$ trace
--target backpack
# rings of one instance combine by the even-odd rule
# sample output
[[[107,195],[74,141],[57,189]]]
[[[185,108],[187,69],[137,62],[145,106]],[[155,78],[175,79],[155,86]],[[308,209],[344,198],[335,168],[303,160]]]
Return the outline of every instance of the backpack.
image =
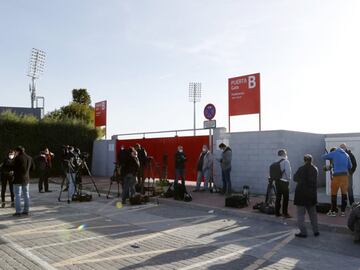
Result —
[[[280,160],[271,164],[269,168],[269,175],[271,180],[280,180],[282,178],[284,171],[281,170],[281,168],[280,163],[285,159],[280,159]]]
[[[228,207],[242,208],[248,206],[248,199],[246,195],[242,194],[238,195],[234,195],[230,196],[225,199],[225,206]]]
[[[174,187],[174,199],[177,200],[184,200],[184,197],[187,192],[186,189],[185,185],[179,184]]]

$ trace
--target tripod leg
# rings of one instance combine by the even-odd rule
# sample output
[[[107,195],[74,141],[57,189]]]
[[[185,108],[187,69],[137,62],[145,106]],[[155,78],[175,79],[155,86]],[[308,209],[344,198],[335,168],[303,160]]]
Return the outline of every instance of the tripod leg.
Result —
[[[120,198],[120,181],[117,181],[118,186],[118,190],[117,197]]]
[[[107,197],[108,200],[110,192],[112,185],[113,181],[111,180],[110,179],[110,184],[108,192],[106,197]]]
[[[64,177],[63,177],[61,185],[60,192],[58,198],[59,203],[61,201],[61,197],[64,184],[65,180],[66,180],[66,176]]]
[[[96,185],[91,173],[88,167],[86,162],[84,162],[84,165],[92,182],[99,197],[101,196]]]

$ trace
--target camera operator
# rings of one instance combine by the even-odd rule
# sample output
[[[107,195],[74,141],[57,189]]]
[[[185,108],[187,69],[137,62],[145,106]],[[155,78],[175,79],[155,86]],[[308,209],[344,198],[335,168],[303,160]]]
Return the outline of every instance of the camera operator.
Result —
[[[138,158],[137,156],[137,152],[132,146],[129,150],[129,152],[124,165],[122,169],[122,174],[124,178],[124,182],[122,194],[122,204],[125,204],[128,197],[130,197],[134,196],[135,192],[136,176],[138,172],[140,167],[140,163]]]
[[[73,146],[65,145],[67,146],[63,146],[63,163],[62,161],[64,176],[66,179],[67,188],[71,199],[75,192],[76,170],[77,164],[77,160],[78,156]]]

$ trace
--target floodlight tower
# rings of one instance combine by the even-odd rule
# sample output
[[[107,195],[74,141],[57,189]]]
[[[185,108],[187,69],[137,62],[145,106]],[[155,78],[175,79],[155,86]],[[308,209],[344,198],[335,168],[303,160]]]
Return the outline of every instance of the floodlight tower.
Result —
[[[192,102],[193,102],[194,108],[194,137],[196,134],[196,102],[200,102],[201,98],[201,83],[199,82],[190,82],[189,85],[189,101]]]
[[[31,54],[29,65],[29,68],[27,76],[31,77],[31,83],[29,86],[29,90],[31,94],[31,108],[35,108],[36,96],[36,87],[35,80],[38,79],[43,72],[44,71],[45,57],[46,55],[44,51],[34,48],[33,47]]]

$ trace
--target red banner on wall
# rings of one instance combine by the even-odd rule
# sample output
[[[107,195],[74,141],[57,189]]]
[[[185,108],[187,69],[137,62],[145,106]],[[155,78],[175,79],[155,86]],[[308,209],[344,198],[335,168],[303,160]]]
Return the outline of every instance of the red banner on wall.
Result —
[[[260,113],[260,73],[231,78],[230,77],[228,81],[229,93],[229,116],[240,115],[253,114]]]
[[[179,137],[175,137],[153,138],[118,140],[116,144],[116,155],[118,154],[122,144],[126,148],[133,146],[138,142],[147,152],[147,154],[153,158],[154,168],[145,170],[145,176],[148,177],[152,176],[151,173],[156,178],[175,179],[175,155],[178,145],[182,145],[187,159],[185,163],[185,180],[196,181],[197,175],[197,164],[199,156],[202,150],[202,145],[209,145],[209,136],[193,136]]]
[[[102,102],[95,103],[95,127],[106,126],[106,119],[107,105],[107,101],[100,101]]]

